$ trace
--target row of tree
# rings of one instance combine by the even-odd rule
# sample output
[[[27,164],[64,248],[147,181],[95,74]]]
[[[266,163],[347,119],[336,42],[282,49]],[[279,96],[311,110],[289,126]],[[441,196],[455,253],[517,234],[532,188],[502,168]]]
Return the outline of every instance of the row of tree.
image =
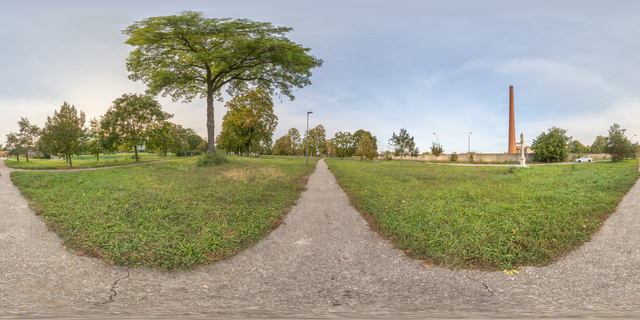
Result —
[[[72,168],[71,156],[86,153],[94,155],[98,162],[100,154],[114,152],[118,150],[134,150],[136,161],[139,161],[138,148],[143,145],[148,150],[157,150],[165,156],[169,150],[177,155],[188,155],[190,150],[207,151],[207,142],[192,130],[167,121],[174,116],[163,111],[159,103],[149,95],[125,94],[116,100],[103,116],[89,120],[89,127],[85,127],[86,117],[84,112],[65,102],[53,115],[48,117],[42,129],[23,118],[18,122],[19,131],[8,134],[5,148],[10,155],[16,155],[18,162],[20,155],[25,155],[28,162],[29,154],[39,154],[43,156],[54,155],[64,157]]]
[[[567,130],[555,127],[550,128],[535,138],[531,147],[535,154],[535,161],[546,162],[554,162],[565,161],[568,157],[568,153],[576,153],[580,154],[589,153],[609,153],[612,157],[612,161],[618,161],[627,158],[636,158],[640,152],[640,147],[637,142],[633,143],[625,136],[626,129],[621,128],[618,124],[614,123],[609,129],[607,137],[598,135],[591,146],[585,146],[571,136],[567,136]]]

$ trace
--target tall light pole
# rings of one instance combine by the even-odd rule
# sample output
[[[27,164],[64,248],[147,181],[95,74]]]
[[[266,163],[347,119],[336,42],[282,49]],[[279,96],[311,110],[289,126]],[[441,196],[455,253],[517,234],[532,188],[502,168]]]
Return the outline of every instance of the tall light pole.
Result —
[[[437,145],[439,145],[439,142],[438,135],[435,133],[432,134],[436,135],[437,139]]]
[[[309,135],[308,137],[309,129],[309,114],[314,113],[312,112],[307,112],[307,122],[306,139],[306,165],[308,165],[308,159],[309,155],[308,153],[308,149]]]
[[[470,154],[470,136],[472,133],[473,132],[469,132],[468,139],[468,154]]]

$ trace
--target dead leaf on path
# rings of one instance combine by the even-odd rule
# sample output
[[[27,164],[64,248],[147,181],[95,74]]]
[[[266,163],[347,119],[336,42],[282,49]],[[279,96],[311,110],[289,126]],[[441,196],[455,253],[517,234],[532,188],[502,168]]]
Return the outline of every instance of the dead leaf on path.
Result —
[[[251,271],[253,271],[257,269],[258,268],[252,268]]]
[[[421,264],[423,265],[422,266],[426,268],[430,268],[434,266],[433,265],[428,263],[429,262],[425,262]]]
[[[208,287],[206,284],[202,286],[205,288],[209,288]]]

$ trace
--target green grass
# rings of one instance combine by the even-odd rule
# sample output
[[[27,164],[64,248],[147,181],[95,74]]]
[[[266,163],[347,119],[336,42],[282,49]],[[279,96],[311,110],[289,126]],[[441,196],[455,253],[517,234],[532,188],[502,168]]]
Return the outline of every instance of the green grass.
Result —
[[[96,158],[90,155],[72,156],[72,164],[74,169],[116,166],[145,162],[164,160],[177,159],[174,156],[160,157],[154,154],[143,153],[139,153],[140,162],[137,162],[133,159],[134,153],[120,153],[114,154],[100,155],[100,160],[96,162]],[[5,160],[5,164],[9,167],[17,169],[31,169],[36,170],[59,169],[69,169],[69,165],[66,161],[62,160],[34,159],[29,159],[28,163],[25,158],[21,157],[20,161],[16,161],[15,157],[10,159]]]
[[[65,172],[12,172],[11,177],[36,213],[41,215],[49,229],[58,233],[65,245],[84,255],[99,257],[121,266],[152,267],[168,270],[225,259],[259,241],[280,224],[284,214],[295,204],[318,158],[311,158],[309,166],[305,166],[304,158],[263,156],[259,158],[233,158],[231,163],[212,167],[196,167],[195,157],[148,165],[113,168],[108,170]]]
[[[530,168],[445,166],[431,164],[406,162],[401,169],[398,162],[363,162],[355,160],[326,159],[327,163],[342,187],[352,200],[353,204],[378,231],[412,256],[437,265],[456,268],[474,268],[487,270],[508,269],[532,265],[546,265],[578,246],[590,240],[601,224],[612,212],[626,192],[633,186],[639,175],[637,159],[618,163],[605,162],[599,163],[528,167]]]

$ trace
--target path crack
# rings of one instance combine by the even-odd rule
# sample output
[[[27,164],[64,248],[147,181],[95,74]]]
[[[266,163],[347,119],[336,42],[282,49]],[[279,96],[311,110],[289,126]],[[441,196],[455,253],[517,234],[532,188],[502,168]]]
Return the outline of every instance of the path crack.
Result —
[[[475,281],[480,282],[487,292],[489,292],[492,297],[495,294],[493,289],[492,289],[488,286],[484,280],[480,281],[472,278],[471,276],[467,275],[467,278],[473,281]]]
[[[116,290],[117,283],[129,277],[130,275],[130,269],[127,269],[127,275],[114,281],[109,290],[111,293],[107,300],[103,302],[99,302],[95,304],[98,305],[103,305],[108,304],[114,302],[114,298],[119,294]]]

